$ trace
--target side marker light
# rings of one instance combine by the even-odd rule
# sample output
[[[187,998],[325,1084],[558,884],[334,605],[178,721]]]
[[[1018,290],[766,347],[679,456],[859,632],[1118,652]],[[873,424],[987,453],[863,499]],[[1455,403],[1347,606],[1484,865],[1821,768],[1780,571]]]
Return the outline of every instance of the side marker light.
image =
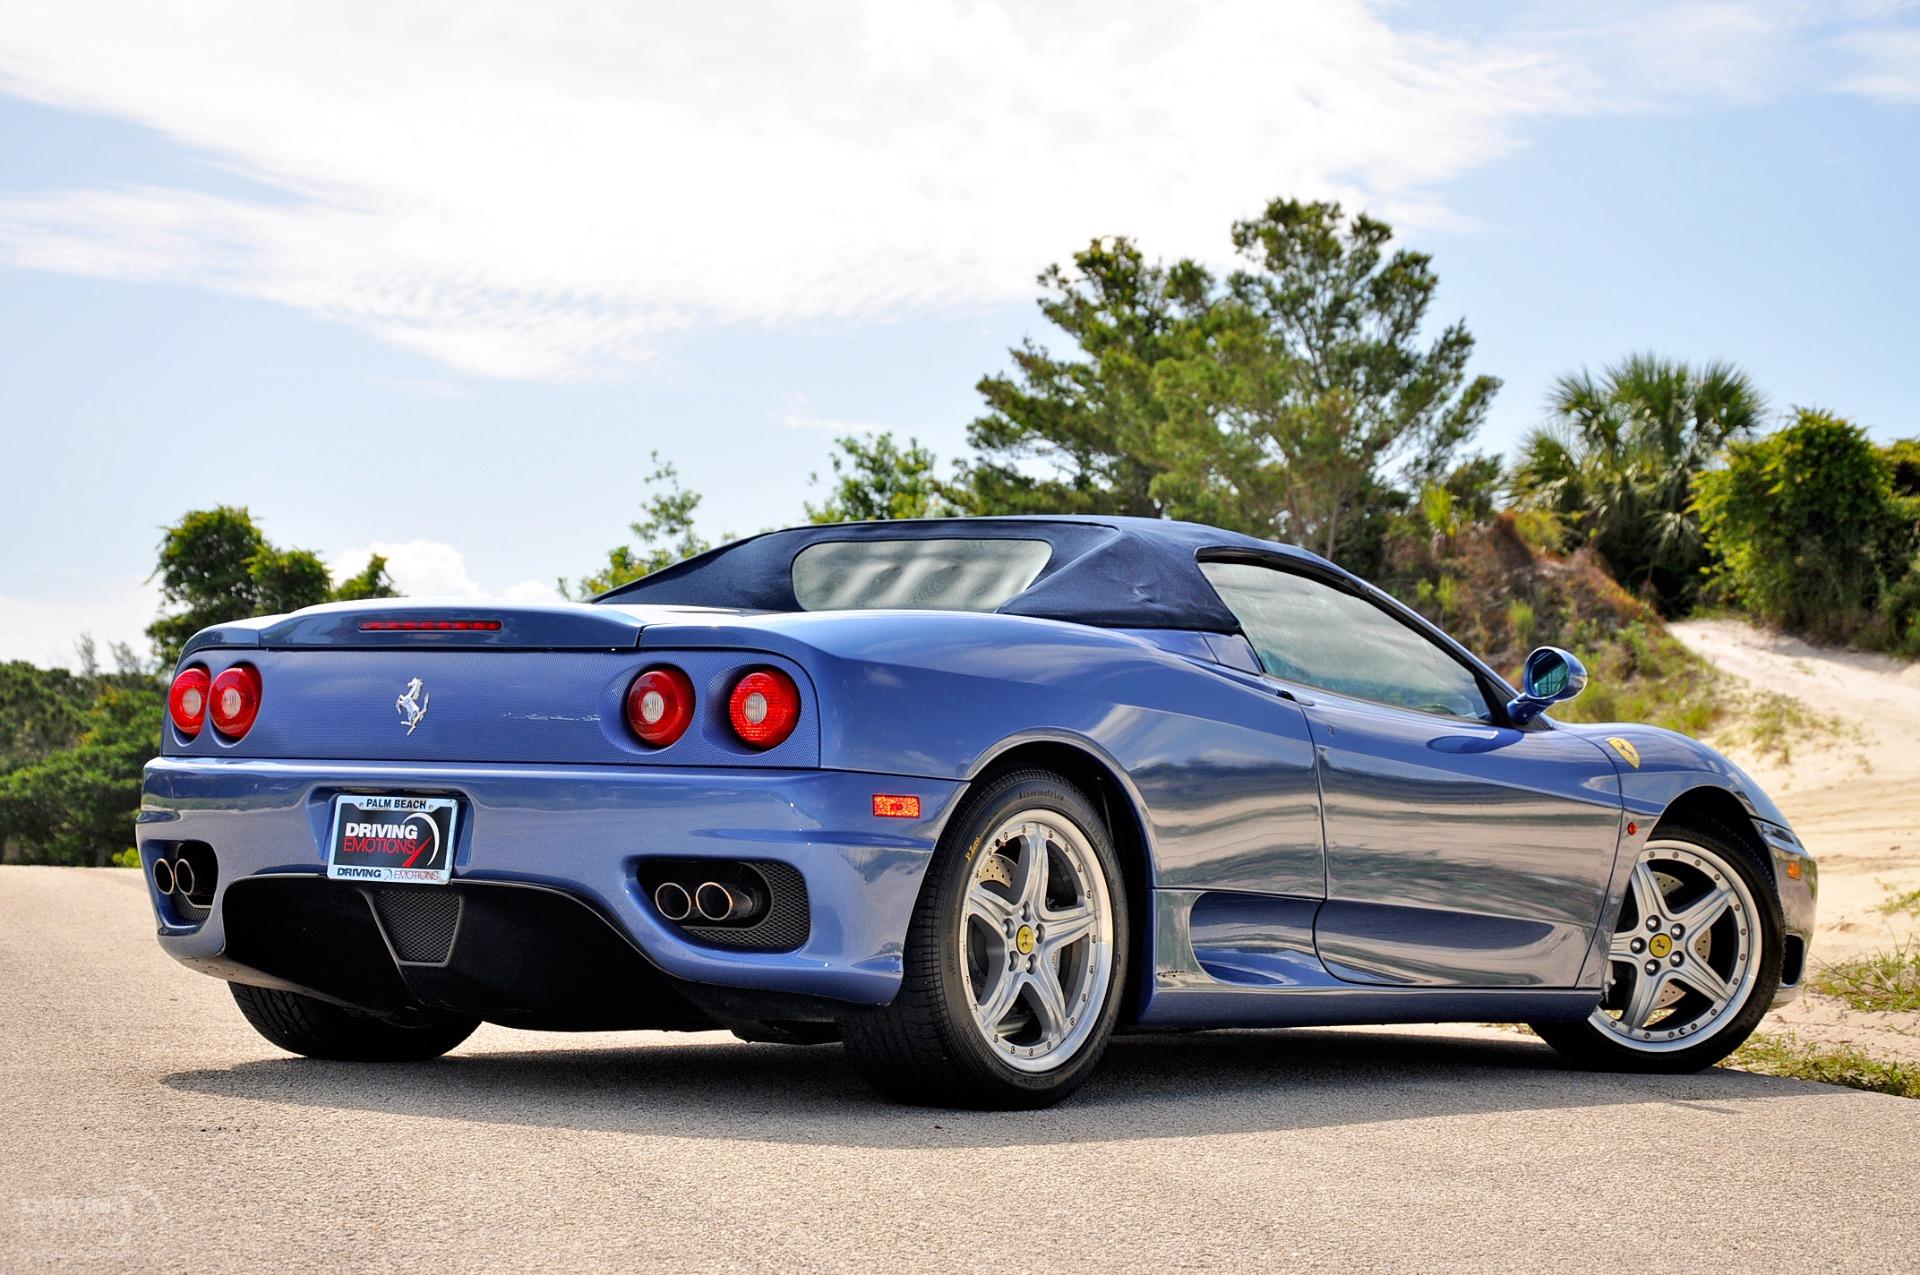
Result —
[[[915,795],[902,795],[874,794],[872,798],[872,812],[877,817],[900,818],[919,818],[921,814],[920,798]]]

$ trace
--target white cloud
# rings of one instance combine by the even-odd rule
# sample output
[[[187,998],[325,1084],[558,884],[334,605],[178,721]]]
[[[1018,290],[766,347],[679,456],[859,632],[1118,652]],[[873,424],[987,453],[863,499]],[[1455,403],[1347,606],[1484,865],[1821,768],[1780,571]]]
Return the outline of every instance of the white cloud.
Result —
[[[526,603],[554,602],[562,600],[553,583],[528,579],[509,586],[504,590],[502,595],[507,601]]]
[[[1438,187],[1509,150],[1528,116],[1582,106],[1579,68],[1550,46],[1398,32],[1362,0],[1117,7],[1088,0],[1029,6],[940,0],[848,0],[805,6],[515,4],[494,0],[431,8],[382,4],[157,6],[122,0],[14,7],[0,33],[0,88],[45,102],[145,124],[264,187],[257,199],[154,186],[58,191],[0,201],[0,262],[111,278],[195,283],[348,322],[468,372],[537,379],[606,375],[649,356],[664,334],[691,324],[782,323],[977,307],[1031,297],[1035,271],[1103,233],[1135,233],[1157,252],[1224,256],[1226,223],[1278,193],[1335,194],[1405,220],[1445,218]]]
[[[363,570],[371,554],[382,555],[396,590],[403,596],[442,598],[499,598],[519,602],[555,601],[559,596],[552,584],[534,580],[521,581],[495,592],[474,581],[461,551],[443,542],[417,539],[401,542],[375,541],[369,545],[326,555],[325,559],[336,580]]]
[[[1893,103],[1904,104],[1920,103],[1920,31],[1849,36],[1845,44],[1860,59],[1861,69],[1843,83],[1843,87],[1849,91]]]
[[[857,421],[818,415],[812,409],[806,394],[797,392],[789,396],[787,406],[777,419],[782,426],[792,429],[828,432],[838,435],[857,434],[872,434],[894,430],[899,427],[881,423]]]
[[[1336,195],[1407,224],[1449,224],[1445,183],[1508,152],[1533,117],[1836,88],[1902,101],[1920,95],[1920,51],[1902,0],[1626,0],[1604,7],[1498,8],[1492,29],[1461,39],[1391,26],[1435,10],[1359,0],[1113,6],[1099,1],[848,0],[747,6],[473,0],[457,5],[211,3],[188,7],[117,0],[13,6],[0,30],[0,91],[144,124],[261,188],[257,197],[156,186],[58,190],[0,201],[0,263],[118,279],[181,282],[272,301],[358,327],[466,372],[542,380],[617,375],[688,325],[810,322],[961,310],[1031,298],[1035,272],[1100,234],[1132,233],[1157,253],[1225,257],[1225,225],[1277,194]]]
[[[85,592],[57,592],[36,598],[0,593],[0,660],[21,659],[45,666],[72,666],[76,663],[75,642],[84,633],[96,639],[98,659],[110,667],[109,643],[125,642],[143,657],[150,653],[150,644],[143,631],[159,611],[159,591],[154,585],[137,577],[119,579]]]

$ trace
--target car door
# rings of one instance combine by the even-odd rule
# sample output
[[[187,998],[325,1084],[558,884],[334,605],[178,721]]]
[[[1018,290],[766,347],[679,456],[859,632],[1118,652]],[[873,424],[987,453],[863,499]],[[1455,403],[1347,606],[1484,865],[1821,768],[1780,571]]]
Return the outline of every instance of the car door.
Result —
[[[1269,676],[1294,688],[1313,736],[1324,823],[1328,899],[1316,915],[1315,940],[1321,960],[1336,977],[1355,983],[1494,987],[1574,985],[1598,920],[1620,833],[1621,807],[1617,772],[1596,744],[1539,720],[1523,730],[1510,725],[1488,678],[1410,618],[1342,576],[1263,563],[1204,562],[1207,577],[1242,624]]]

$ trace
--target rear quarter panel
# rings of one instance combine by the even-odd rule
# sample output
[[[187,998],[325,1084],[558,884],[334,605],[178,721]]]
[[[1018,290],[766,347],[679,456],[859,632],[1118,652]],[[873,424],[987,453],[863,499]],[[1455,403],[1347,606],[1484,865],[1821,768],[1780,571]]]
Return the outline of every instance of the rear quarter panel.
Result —
[[[1316,896],[1324,893],[1324,871],[1311,742],[1301,713],[1260,680],[1167,652],[1138,637],[1066,623],[998,615],[886,612],[724,618],[705,624],[663,624],[646,629],[641,647],[754,646],[784,655],[808,670],[820,701],[820,762],[825,767],[965,780],[1009,748],[1039,739],[1073,742],[1105,761],[1144,816],[1155,885],[1253,889]]]

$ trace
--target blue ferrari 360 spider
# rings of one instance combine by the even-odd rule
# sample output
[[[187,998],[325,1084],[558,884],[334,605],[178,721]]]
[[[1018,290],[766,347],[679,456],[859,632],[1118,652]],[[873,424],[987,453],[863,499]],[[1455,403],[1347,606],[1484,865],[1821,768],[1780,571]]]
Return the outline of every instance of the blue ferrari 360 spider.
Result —
[[[1739,768],[1699,742],[1643,725],[1566,725],[1543,711],[1581,691],[1586,671],[1564,650],[1533,651],[1518,687],[1381,590],[1302,550],[1185,523],[1088,517],[958,519],[810,527],[763,534],[684,561],[582,605],[354,602],[208,628],[190,641],[172,685],[162,755],[147,768],[137,837],[166,951],[229,984],[243,1014],[275,1045],[310,1057],[423,1060],[453,1048],[482,1021],[536,1029],[730,1029],[749,1040],[842,1041],[853,1063],[889,1095],[940,1103],[1026,1108],[1056,1101],[1087,1079],[1115,1030],[1485,1020],[1522,1022],[1582,1064],[1647,1071],[1695,1070],[1726,1056],[1801,980],[1813,925],[1816,868],[1776,807]]]

